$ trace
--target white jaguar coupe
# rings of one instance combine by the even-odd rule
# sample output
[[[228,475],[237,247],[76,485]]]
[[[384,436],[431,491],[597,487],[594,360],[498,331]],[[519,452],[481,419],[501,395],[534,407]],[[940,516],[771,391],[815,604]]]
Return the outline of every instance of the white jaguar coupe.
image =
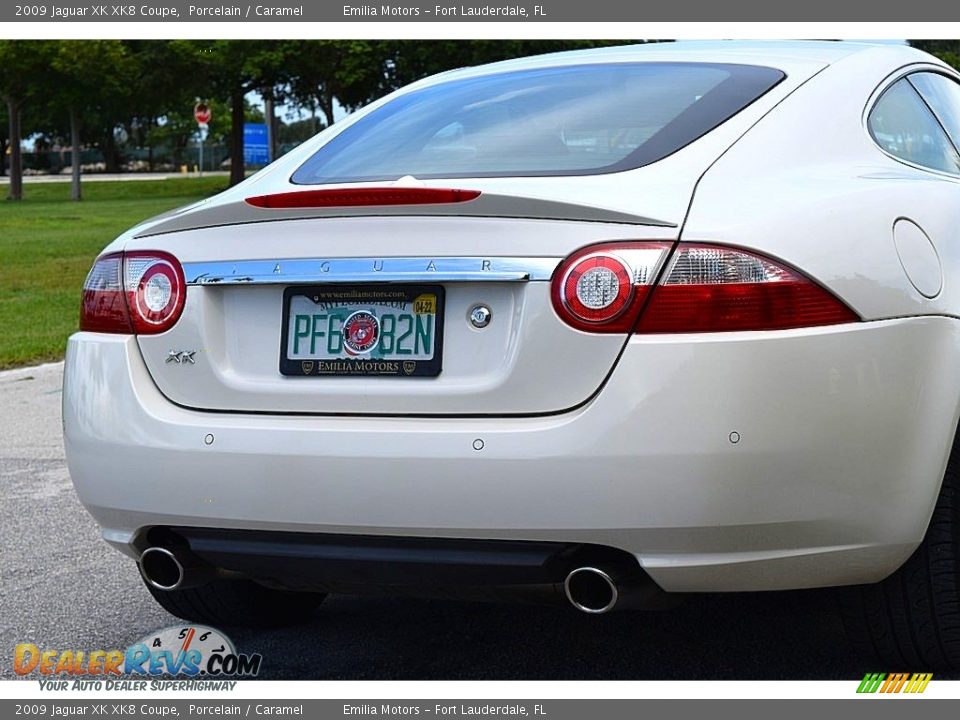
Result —
[[[68,342],[63,413],[68,464],[77,490],[108,542],[137,561],[149,591],[171,613],[198,623],[267,625],[304,619],[328,593],[396,592],[568,602],[587,614],[658,605],[673,594],[846,586],[844,605],[851,636],[895,667],[960,667],[960,214],[960,75],[939,61],[907,46],[834,43],[718,43],[662,44],[550,55],[449,72],[411,85],[350,116],[226,193],[146,222],[119,237],[98,256],[83,288],[81,328]]]

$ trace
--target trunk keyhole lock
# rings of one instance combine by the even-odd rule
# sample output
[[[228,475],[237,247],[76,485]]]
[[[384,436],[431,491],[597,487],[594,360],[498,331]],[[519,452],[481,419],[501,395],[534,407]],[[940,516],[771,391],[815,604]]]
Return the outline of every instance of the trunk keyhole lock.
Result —
[[[469,311],[469,320],[472,326],[477,329],[482,329],[488,326],[492,317],[492,311],[487,305],[481,304],[477,304]]]

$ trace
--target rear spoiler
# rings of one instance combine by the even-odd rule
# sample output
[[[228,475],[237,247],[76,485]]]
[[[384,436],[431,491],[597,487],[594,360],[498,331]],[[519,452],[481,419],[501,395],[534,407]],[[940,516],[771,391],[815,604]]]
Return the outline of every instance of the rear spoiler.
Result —
[[[447,216],[558,220],[615,223],[675,228],[677,224],[643,216],[611,210],[596,206],[509,195],[491,194],[460,190],[418,189],[422,196],[401,201],[383,199],[383,204],[330,201],[334,193],[375,196],[382,188],[364,188],[354,191],[332,190],[308,190],[253,197],[221,204],[201,205],[185,212],[171,215],[145,228],[134,237],[141,238],[182,231],[225,226],[287,220],[375,216]],[[329,195],[322,201],[313,202],[308,196],[315,197]],[[398,188],[389,188],[396,195]]]

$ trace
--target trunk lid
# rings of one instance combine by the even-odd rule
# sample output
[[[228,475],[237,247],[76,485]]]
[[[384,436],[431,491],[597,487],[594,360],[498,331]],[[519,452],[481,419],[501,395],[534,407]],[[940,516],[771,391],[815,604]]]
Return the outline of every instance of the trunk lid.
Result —
[[[271,413],[414,415],[487,415],[548,413],[564,410],[587,400],[602,384],[621,351],[626,335],[593,335],[573,329],[558,318],[551,305],[549,279],[554,268],[569,253],[588,244],[610,240],[675,239],[677,228],[589,222],[463,217],[356,217],[249,224],[164,234],[162,247],[182,260],[189,284],[184,314],[174,328],[160,335],[137,337],[146,364],[161,393],[182,406],[204,410]],[[392,376],[318,376],[320,359],[305,350],[312,337],[302,332],[299,357],[293,350],[297,314],[324,316],[317,327],[342,331],[336,349],[343,345],[343,316],[327,325],[328,296],[311,312],[311,298],[331,292],[392,292],[412,287],[407,302],[426,293],[435,297],[440,309],[434,329],[419,325],[416,316],[404,326],[400,313],[389,325],[399,323],[391,340],[411,353],[385,358],[399,364]],[[404,373],[404,362],[426,366],[424,351],[432,349],[443,366],[435,377]],[[488,326],[479,329],[469,322],[471,310],[482,305],[492,314]],[[385,308],[374,309],[384,331],[389,330]],[[225,262],[211,249],[230,247],[230,260]],[[397,248],[418,248],[418,253],[398,257]],[[291,317],[284,324],[284,304],[292,302]],[[405,348],[399,340],[403,329],[409,330]],[[190,361],[178,362],[179,353],[191,353]],[[303,296],[295,288],[310,288]],[[322,355],[324,336],[317,346]]]

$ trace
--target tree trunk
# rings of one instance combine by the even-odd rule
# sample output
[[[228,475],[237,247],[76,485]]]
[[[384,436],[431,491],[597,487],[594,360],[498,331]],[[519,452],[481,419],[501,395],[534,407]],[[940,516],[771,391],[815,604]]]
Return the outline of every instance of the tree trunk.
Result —
[[[21,113],[22,101],[7,97],[6,101],[9,119],[9,139],[11,152],[10,157],[10,177],[8,193],[8,199],[16,201],[22,200],[22,165],[21,142]]]
[[[265,121],[267,130],[268,150],[268,162],[273,162],[276,158],[276,148],[277,146],[275,134],[276,130],[274,104],[270,95],[266,93],[264,104]]]
[[[0,177],[6,177],[6,154],[8,143],[5,138],[0,141]]]
[[[245,93],[242,87],[238,87],[233,90],[231,101],[231,120],[232,124],[230,138],[230,186],[235,185],[243,181],[245,176],[244,151],[244,103]]]
[[[331,127],[334,123],[334,100],[333,95],[324,88],[321,91],[318,98],[321,111],[323,112],[326,122],[326,127]]]
[[[103,152],[106,173],[119,173],[121,169],[120,155],[112,128],[107,130],[104,135]]]
[[[81,201],[81,151],[80,128],[80,121],[75,109],[71,108],[70,113],[71,155],[72,164],[71,183],[71,199],[74,201]]]

